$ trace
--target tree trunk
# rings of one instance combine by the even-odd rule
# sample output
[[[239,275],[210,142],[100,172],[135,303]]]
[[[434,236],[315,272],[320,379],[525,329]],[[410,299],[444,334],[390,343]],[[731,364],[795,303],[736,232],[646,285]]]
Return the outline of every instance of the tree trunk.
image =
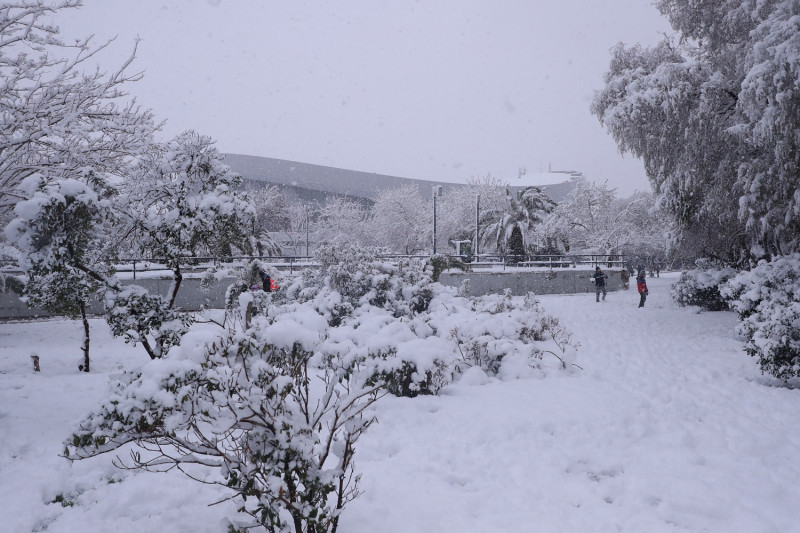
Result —
[[[176,266],[173,271],[174,272],[173,281],[171,285],[170,296],[168,308],[173,309],[175,302],[182,280],[182,274],[179,266]]]
[[[84,330],[84,336],[82,349],[84,356],[84,364],[78,367],[84,372],[90,372],[90,357],[89,353],[90,345],[90,333],[89,324],[86,312],[86,306],[85,302],[81,300],[79,303],[80,312]]]

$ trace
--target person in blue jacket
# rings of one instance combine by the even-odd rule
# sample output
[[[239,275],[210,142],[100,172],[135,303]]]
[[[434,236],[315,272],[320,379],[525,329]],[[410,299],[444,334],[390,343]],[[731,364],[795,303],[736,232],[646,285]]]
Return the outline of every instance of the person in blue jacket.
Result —
[[[608,277],[601,269],[599,266],[597,266],[593,275],[595,286],[596,298],[596,302],[600,302],[600,295],[602,291],[602,299],[605,300],[606,296],[606,280]]]

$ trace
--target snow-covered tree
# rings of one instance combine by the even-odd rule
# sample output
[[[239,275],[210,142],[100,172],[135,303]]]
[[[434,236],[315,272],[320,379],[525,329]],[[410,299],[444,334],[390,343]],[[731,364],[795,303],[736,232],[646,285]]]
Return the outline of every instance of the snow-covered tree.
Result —
[[[90,372],[90,336],[87,308],[91,299],[111,273],[110,263],[112,248],[107,246],[107,224],[114,218],[112,201],[115,190],[102,178],[89,168],[82,171],[68,176],[49,176],[33,175],[26,177],[17,189],[29,199],[17,203],[15,210],[17,217],[6,227],[5,234],[9,242],[20,250],[21,265],[28,275],[23,294],[28,304],[47,311],[81,318],[84,331],[82,350],[84,355],[81,370]]]
[[[123,183],[125,204],[120,209],[127,217],[127,231],[134,236],[137,248],[146,256],[163,262],[172,273],[172,283],[166,298],[149,294],[138,286],[106,293],[107,319],[115,335],[124,335],[127,341],[141,343],[152,359],[163,357],[170,347],[178,343],[191,322],[190,315],[175,308],[175,301],[183,278],[182,267],[188,257],[207,256],[217,259],[231,255],[232,247],[251,254],[255,211],[247,196],[238,191],[240,179],[225,166],[211,139],[190,131],[179,135],[168,144],[154,146],[138,165],[139,178]]]
[[[372,207],[368,224],[371,228],[372,243],[397,253],[408,254],[419,253],[429,247],[432,224],[431,219],[431,210],[421,196],[417,187],[413,185],[408,185],[382,191],[378,194]]]
[[[315,243],[319,245],[340,244],[351,243],[365,245],[372,242],[371,237],[368,233],[367,228],[368,211],[356,200],[342,197],[332,197],[317,211],[315,219],[311,225]]]
[[[565,200],[560,203],[547,218],[544,229],[547,234],[563,243],[567,251],[574,253],[621,253],[618,248],[619,242],[614,238],[620,218],[615,206],[617,192],[605,183],[599,185],[593,182],[584,181],[577,184]]]
[[[537,229],[547,215],[555,208],[556,204],[544,193],[537,187],[530,186],[513,193],[509,187],[506,188],[506,201],[503,205],[481,211],[481,238],[484,243],[495,247],[499,253],[508,253],[508,242],[515,227],[519,227],[525,248],[534,248],[540,240],[537,235]]]
[[[522,232],[519,224],[515,224],[508,239],[508,244],[507,248],[511,264],[515,264],[521,261],[525,253],[525,249]]]
[[[277,186],[270,184],[265,186],[250,187],[247,192],[253,203],[255,211],[254,245],[256,253],[261,256],[265,255],[269,256],[282,254],[277,238],[278,233],[290,229],[290,220],[289,209],[285,197]]]
[[[749,258],[790,252],[800,247],[800,198],[796,194],[800,171],[800,112],[800,91],[796,88],[800,73],[800,36],[796,0],[761,2],[753,0],[661,0],[656,4],[680,35],[678,42],[666,39],[652,49],[619,45],[614,49],[604,88],[596,94],[591,110],[610,131],[621,151],[640,157],[660,202],[677,218],[684,242],[691,243],[706,256],[719,258],[729,263],[745,264]]]
[[[7,217],[16,202],[28,199],[19,186],[26,177],[34,175],[49,176],[55,168],[63,175],[79,173],[89,167],[98,175],[125,175],[131,160],[149,146],[156,126],[149,110],[142,110],[124,91],[125,85],[140,79],[141,73],[128,73],[136,51],[117,69],[107,74],[99,70],[86,71],[90,61],[110,43],[93,46],[89,36],[68,43],[60,38],[58,28],[46,23],[46,19],[62,10],[79,7],[81,0],[61,0],[56,2],[8,1],[0,4],[0,129],[0,218]]]
[[[609,240],[616,243],[617,249],[625,255],[643,258],[649,258],[649,262],[663,262],[674,255],[675,237],[675,231],[673,219],[657,203],[654,194],[636,191],[632,196],[618,200],[615,205],[615,227]]]
[[[143,255],[163,262],[174,273],[174,283],[170,293],[170,307],[173,303],[182,279],[181,266],[187,257],[208,256],[215,258],[230,256],[233,250],[251,254],[255,211],[247,196],[238,190],[241,180],[223,162],[211,138],[189,131],[177,136],[167,144],[154,146],[142,160],[137,168],[137,179],[126,182],[124,190],[128,203],[126,210],[139,248]]]

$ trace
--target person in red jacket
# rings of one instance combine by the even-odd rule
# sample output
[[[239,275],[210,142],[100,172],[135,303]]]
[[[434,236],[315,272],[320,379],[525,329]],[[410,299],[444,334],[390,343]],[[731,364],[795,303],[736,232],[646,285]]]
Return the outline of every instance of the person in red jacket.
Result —
[[[644,307],[645,302],[649,291],[647,287],[645,274],[644,270],[640,270],[638,274],[636,279],[638,292],[639,292],[640,296],[639,308]]]

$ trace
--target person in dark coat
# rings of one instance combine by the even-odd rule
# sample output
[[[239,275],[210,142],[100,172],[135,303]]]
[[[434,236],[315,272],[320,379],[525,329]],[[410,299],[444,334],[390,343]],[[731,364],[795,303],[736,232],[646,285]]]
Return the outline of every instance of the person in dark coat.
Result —
[[[605,300],[606,294],[606,280],[608,277],[601,269],[598,265],[593,276],[595,285],[596,297],[596,302],[600,302],[600,294],[602,291],[602,299]]]
[[[262,289],[266,292],[272,292],[272,280],[270,276],[264,271],[260,271],[260,275],[262,283]]]
[[[640,295],[640,302],[638,307],[643,308],[648,294],[649,293],[646,282],[645,271],[641,269],[638,274],[636,279],[637,283],[637,288]]]

